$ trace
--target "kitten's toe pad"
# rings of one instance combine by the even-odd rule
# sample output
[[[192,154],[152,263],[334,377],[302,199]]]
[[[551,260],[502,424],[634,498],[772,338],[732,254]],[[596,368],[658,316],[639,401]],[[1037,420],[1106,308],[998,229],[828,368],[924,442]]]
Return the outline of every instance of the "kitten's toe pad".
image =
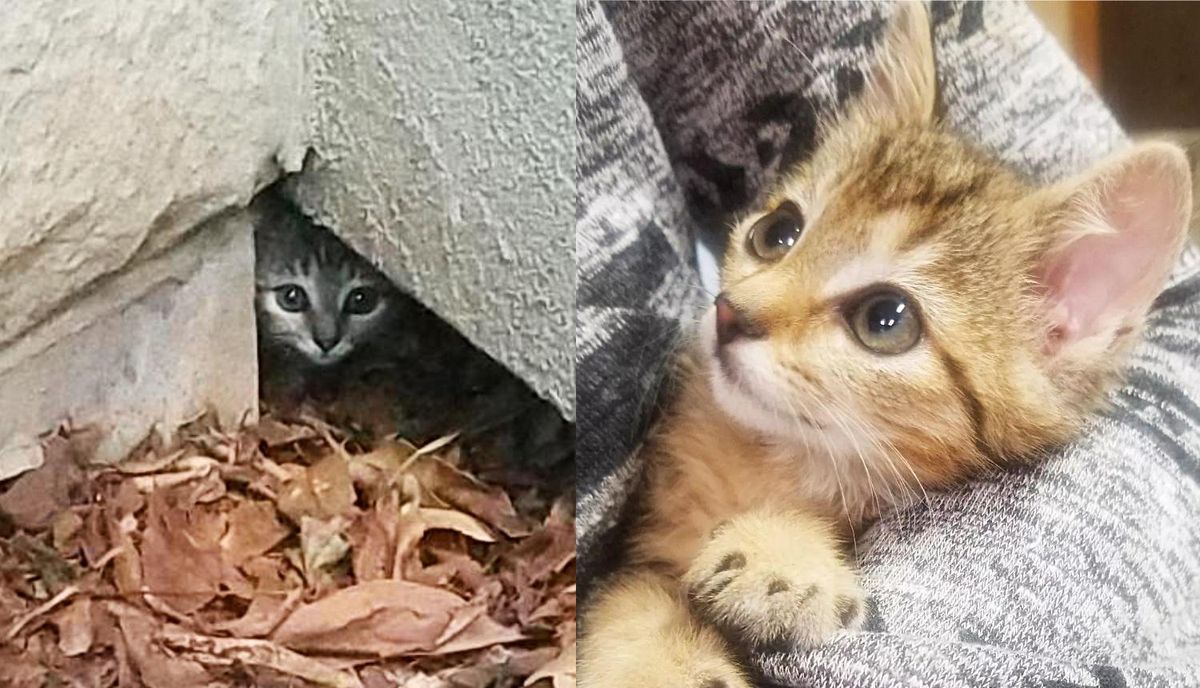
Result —
[[[740,519],[717,531],[684,578],[690,601],[697,614],[722,630],[728,639],[755,649],[782,648],[806,648],[818,645],[840,630],[854,630],[862,623],[863,596],[854,573],[841,559],[831,538],[801,523],[790,524],[787,517],[770,516]]]

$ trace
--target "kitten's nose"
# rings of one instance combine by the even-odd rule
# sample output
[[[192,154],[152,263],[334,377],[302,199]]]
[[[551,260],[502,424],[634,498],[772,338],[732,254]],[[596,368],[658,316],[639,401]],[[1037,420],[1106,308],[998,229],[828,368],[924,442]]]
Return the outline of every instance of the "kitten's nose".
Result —
[[[750,320],[748,316],[734,305],[722,292],[715,300],[716,312],[716,327],[718,344],[724,346],[740,337],[755,338],[763,336],[763,332],[761,328]]]
[[[332,349],[340,342],[340,336],[336,334],[330,335],[318,335],[314,336],[314,341],[317,345],[324,353],[328,353]]]

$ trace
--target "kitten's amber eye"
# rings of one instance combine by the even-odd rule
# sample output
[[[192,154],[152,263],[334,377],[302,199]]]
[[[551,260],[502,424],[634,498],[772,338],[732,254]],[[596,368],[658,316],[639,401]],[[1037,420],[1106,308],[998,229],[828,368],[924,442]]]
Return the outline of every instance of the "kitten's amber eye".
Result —
[[[919,341],[921,334],[920,320],[909,297],[896,290],[886,289],[871,293],[857,303],[848,313],[848,321],[854,334],[866,348],[876,353],[892,355],[908,351]]]
[[[357,287],[350,292],[345,301],[343,308],[346,313],[357,315],[364,315],[373,311],[379,303],[379,294],[375,289],[368,287]]]
[[[300,312],[306,310],[309,305],[307,294],[303,288],[297,285],[289,284],[276,289],[276,300],[280,307],[289,312]]]
[[[798,207],[790,202],[785,202],[774,211],[759,220],[751,227],[747,241],[749,251],[760,259],[770,261],[777,260],[783,256],[797,243],[803,230],[803,217]]]

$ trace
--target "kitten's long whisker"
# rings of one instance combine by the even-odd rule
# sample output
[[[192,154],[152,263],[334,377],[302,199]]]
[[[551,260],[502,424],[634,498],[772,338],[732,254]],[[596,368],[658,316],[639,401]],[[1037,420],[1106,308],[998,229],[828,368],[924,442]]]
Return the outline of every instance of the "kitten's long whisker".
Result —
[[[836,404],[844,413],[844,417],[854,423],[866,438],[887,461],[889,467],[899,482],[899,486],[915,495],[915,491],[900,474],[893,461],[893,454],[901,460],[920,486],[920,481],[912,467],[905,459],[902,454],[888,438],[878,436],[855,414],[851,413],[850,409],[843,403],[839,402],[836,398],[830,397],[830,402]],[[893,504],[897,503],[894,493],[889,485],[889,498]],[[880,444],[880,438],[889,446],[886,448]],[[925,493],[923,485],[921,485],[921,492]],[[928,505],[927,494],[925,500]]]
[[[814,81],[821,81],[819,78],[820,72],[811,58],[796,42],[789,37],[783,35],[782,39],[796,50],[797,54],[807,63],[812,72],[812,76],[809,83],[810,87]],[[830,90],[830,86],[828,80],[820,82],[825,86],[824,91],[821,96],[827,99],[837,100],[836,93]]]
[[[848,504],[838,468],[838,461],[834,454],[832,446],[823,433],[817,433],[825,447],[827,458],[830,462],[843,506],[843,510],[849,527],[855,559],[859,560],[859,552],[856,535]],[[793,417],[790,419],[802,436],[807,436],[806,430],[803,426],[789,396],[783,399]],[[806,417],[812,417],[811,413],[807,406],[797,399],[797,403],[801,405]]]
[[[916,490],[900,473],[898,468],[896,468],[894,459],[899,459],[900,463],[908,470],[920,491],[927,507],[930,505],[928,495],[920,479],[911,464],[890,439],[885,436],[872,432],[865,422],[857,418],[852,418],[858,425],[887,461],[889,466],[900,482],[911,494],[916,495]]]
[[[813,401],[821,406],[822,410],[843,432],[853,445],[854,451],[863,467],[875,506],[876,515],[881,512],[879,501],[879,492],[875,486],[868,463],[865,458],[855,436],[846,425],[841,413],[836,413],[819,398],[814,394]],[[889,498],[895,498],[890,493],[889,487]]]
[[[881,444],[880,439],[863,420],[851,412],[847,406],[836,399],[831,399],[831,403],[836,404],[843,413],[845,418],[854,424],[863,437],[872,444],[881,457],[887,460],[888,466],[896,477],[900,486],[911,491],[911,488],[895,466],[891,452],[899,453],[893,444],[885,438],[882,439],[889,445],[890,451]],[[889,498],[895,502],[894,494],[889,489]]]

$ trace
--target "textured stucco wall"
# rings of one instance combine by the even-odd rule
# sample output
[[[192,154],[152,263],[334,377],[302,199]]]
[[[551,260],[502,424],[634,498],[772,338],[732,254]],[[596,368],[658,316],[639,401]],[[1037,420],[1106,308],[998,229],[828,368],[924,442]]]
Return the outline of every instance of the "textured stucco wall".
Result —
[[[237,209],[282,172],[298,170],[310,142],[319,156],[298,189],[303,204],[494,355],[573,416],[573,6],[568,3],[333,0],[0,0],[0,479],[37,462],[36,436],[62,421],[107,426],[112,432],[101,458],[116,459],[153,424],[167,428],[212,404],[230,421],[256,408],[250,229]]]
[[[188,238],[208,220],[245,204],[256,190],[286,169],[298,169],[303,156],[310,106],[304,68],[307,22],[304,0],[3,0],[0,4],[0,384],[7,385],[0,406],[0,475],[6,472],[4,448],[20,442],[19,433],[40,432],[68,416],[78,423],[128,418],[164,420],[213,400],[230,412],[255,406],[253,334],[234,333],[218,345],[204,328],[253,326],[250,296],[222,306],[208,303],[227,294],[221,284],[249,288],[252,262],[246,239],[206,250]],[[175,267],[152,309],[141,307],[156,282],[124,278],[155,261]],[[133,356],[144,368],[131,379],[111,376],[112,351],[148,352],[148,347],[159,353]],[[250,372],[251,384],[234,383],[235,395],[213,394],[213,387],[200,379]],[[224,346],[224,359],[205,358],[193,342]],[[110,394],[92,394],[99,379],[121,387]],[[138,431],[130,425],[121,429],[126,438]],[[104,332],[103,346],[97,349],[96,332]],[[193,279],[209,286],[191,289]]]
[[[71,302],[71,317],[53,319],[0,354],[0,478],[41,463],[37,436],[66,419],[103,430],[97,460],[118,461],[154,427],[169,433],[204,410],[213,409],[228,428],[255,414],[257,397],[253,296],[253,242],[247,214],[235,213],[209,222],[179,245],[155,257],[132,264]]]
[[[301,204],[473,340],[573,417],[574,407],[574,5],[538,0],[428,0],[408,4],[384,0],[309,0],[314,36],[310,57],[315,99],[314,147],[319,156],[312,170],[301,177],[297,194]]]

